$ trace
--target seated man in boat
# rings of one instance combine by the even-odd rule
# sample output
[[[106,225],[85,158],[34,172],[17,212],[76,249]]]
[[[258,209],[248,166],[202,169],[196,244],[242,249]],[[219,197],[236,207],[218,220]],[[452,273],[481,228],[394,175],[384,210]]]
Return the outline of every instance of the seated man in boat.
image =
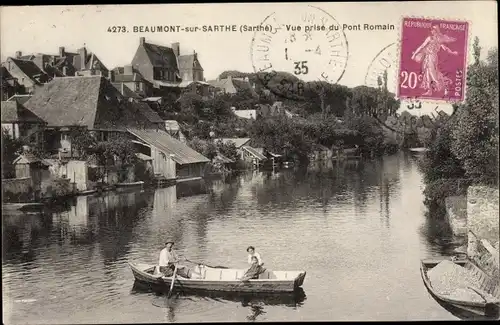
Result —
[[[258,259],[256,256],[252,256],[251,259],[252,264],[251,266],[240,279],[242,281],[246,281],[252,279],[258,279],[259,275],[265,271],[265,267],[264,269],[259,263]]]
[[[174,241],[167,241],[165,244],[165,248],[161,250],[159,258],[159,271],[168,277],[173,276],[175,268],[175,264],[177,264],[177,272],[176,274],[186,278],[190,278],[190,270],[186,267],[178,264],[181,260],[173,249]]]

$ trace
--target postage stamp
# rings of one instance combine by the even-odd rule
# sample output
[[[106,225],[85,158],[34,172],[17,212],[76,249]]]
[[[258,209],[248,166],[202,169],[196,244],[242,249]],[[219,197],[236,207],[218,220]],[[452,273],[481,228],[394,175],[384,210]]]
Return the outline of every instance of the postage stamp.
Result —
[[[465,98],[465,91],[469,24],[465,21],[457,21],[404,17],[402,21],[400,51],[400,60],[398,76],[397,96],[402,99],[407,98],[417,98],[424,100],[455,102],[462,102]]]
[[[346,69],[348,58],[348,42],[342,27],[335,18],[322,9],[309,5],[301,11],[285,12],[273,12],[262,21],[261,26],[271,26],[271,31],[258,30],[251,41],[251,58],[253,68],[263,85],[277,96],[293,99],[299,99],[304,91],[308,86],[307,81],[323,81],[334,84],[338,83],[342,78]]]

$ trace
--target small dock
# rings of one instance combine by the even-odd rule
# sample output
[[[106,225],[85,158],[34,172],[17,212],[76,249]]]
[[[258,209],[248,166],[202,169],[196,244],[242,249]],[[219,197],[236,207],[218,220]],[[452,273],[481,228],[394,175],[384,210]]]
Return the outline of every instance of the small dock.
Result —
[[[2,206],[2,211],[8,212],[11,211],[39,211],[43,209],[44,204],[40,203],[4,203]]]
[[[202,179],[202,177],[188,177],[186,178],[178,178],[176,181],[176,183],[180,183],[192,181],[197,181]]]

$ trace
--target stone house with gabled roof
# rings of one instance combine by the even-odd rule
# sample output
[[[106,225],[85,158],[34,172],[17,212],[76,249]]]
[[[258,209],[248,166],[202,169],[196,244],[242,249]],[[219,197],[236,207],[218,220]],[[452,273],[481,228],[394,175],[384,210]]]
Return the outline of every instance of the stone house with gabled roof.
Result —
[[[33,61],[16,59],[9,57],[2,64],[2,65],[12,77],[16,79],[19,84],[25,88],[26,92],[30,93],[34,92],[35,88],[44,84],[51,80],[51,77],[38,67]]]
[[[126,132],[126,127],[132,127],[150,129],[164,129],[164,122],[146,103],[139,103],[124,97],[119,92],[108,80],[101,76],[86,76],[67,77],[55,78],[42,89],[34,94],[24,105],[47,122],[46,141],[46,150],[52,153],[62,152],[73,156],[70,135],[71,128],[80,127],[92,132],[101,140],[105,140],[121,132]]]
[[[152,84],[143,77],[140,72],[134,69],[132,65],[124,65],[126,66],[116,68],[112,70],[112,76],[111,80],[113,85],[120,91],[123,96],[127,97],[138,98],[136,99],[143,98],[153,96],[154,93]]]
[[[148,81],[156,85],[168,85],[169,82],[173,85],[182,81],[177,63],[177,58],[176,54],[172,48],[145,42],[145,37],[141,37],[138,48],[132,60],[132,67],[136,70]]]
[[[170,47],[147,43],[144,37],[141,37],[139,45],[132,61],[132,66],[133,70],[138,72],[141,76],[153,86],[153,94],[148,96],[166,96],[170,94],[180,95],[181,91],[196,92],[203,96],[207,95],[209,85],[203,81],[203,69],[199,61],[196,53],[188,55],[180,55],[180,47],[179,43],[172,43]]]
[[[0,67],[1,83],[1,91],[2,101],[7,100],[13,96],[20,94],[24,94],[26,91],[24,87],[18,83],[17,79],[12,76],[4,66]]]
[[[183,55],[177,54],[178,58],[179,72],[181,77],[183,81],[204,81],[204,71],[198,59],[198,55],[194,50],[193,54]],[[179,43],[174,43],[176,44],[175,48],[179,51]]]

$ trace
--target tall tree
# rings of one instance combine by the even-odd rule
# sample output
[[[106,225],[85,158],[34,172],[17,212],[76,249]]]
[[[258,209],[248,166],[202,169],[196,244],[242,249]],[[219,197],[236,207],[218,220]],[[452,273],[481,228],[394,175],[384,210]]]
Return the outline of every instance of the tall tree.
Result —
[[[457,124],[452,133],[453,139],[451,149],[455,156],[460,159],[466,172],[466,176],[481,181],[496,180],[498,173],[498,109],[499,105],[498,94],[498,66],[493,59],[494,54],[488,55],[488,62],[482,62],[480,58],[481,48],[477,37],[473,45],[473,50],[475,62],[468,70],[467,81],[467,97],[465,103],[459,107],[456,113]]]

